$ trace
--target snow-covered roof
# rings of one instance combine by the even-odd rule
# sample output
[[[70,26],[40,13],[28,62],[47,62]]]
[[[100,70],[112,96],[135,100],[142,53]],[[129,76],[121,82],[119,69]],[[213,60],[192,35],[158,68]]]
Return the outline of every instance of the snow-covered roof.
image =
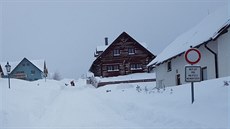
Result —
[[[110,45],[105,45],[101,46],[97,46],[96,49],[97,52],[101,52],[105,51],[108,47]],[[145,48],[148,49],[148,47],[146,43],[144,42],[140,42],[139,44]]]
[[[2,66],[3,74],[6,75],[7,75],[7,72],[5,66],[7,63],[8,62],[0,62],[1,68]],[[9,62],[9,63],[11,66],[11,71],[21,62]]]
[[[222,27],[230,24],[230,20],[229,22],[230,17],[226,14],[228,13],[226,9],[227,8],[222,7],[206,17],[197,25],[195,27],[184,33],[178,37],[160,53],[152,62],[150,62],[148,66],[155,64],[161,63],[179,54],[184,52],[190,48],[190,46],[193,46],[194,47],[206,42],[215,38],[219,35],[219,31]]]
[[[36,66],[36,67],[42,71],[43,71],[44,65],[44,60],[40,59],[41,60],[28,60]],[[21,61],[17,61],[11,62],[9,60],[9,64],[11,65],[11,72],[14,70]],[[7,73],[5,66],[7,63],[8,62],[0,62],[1,68],[2,66],[3,74],[6,75]]]
[[[97,52],[101,51],[102,52],[107,49],[108,45],[104,45],[102,46],[97,46],[96,51],[99,51]]]
[[[43,59],[39,59],[41,60],[28,60],[36,66],[36,67],[42,71],[43,71],[44,67],[44,64],[45,60]]]
[[[88,78],[89,77],[94,77],[94,73],[93,73],[89,71],[86,73],[86,77]]]
[[[140,46],[141,44],[144,48],[148,49],[148,45],[144,42],[140,42]]]

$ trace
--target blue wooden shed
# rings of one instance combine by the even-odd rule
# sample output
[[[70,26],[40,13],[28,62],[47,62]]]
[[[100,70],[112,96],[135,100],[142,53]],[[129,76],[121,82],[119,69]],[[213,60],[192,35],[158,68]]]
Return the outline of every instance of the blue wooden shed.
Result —
[[[10,73],[10,77],[13,78],[26,80],[31,81],[42,79],[44,77],[44,73],[43,72],[45,67],[46,70],[46,65],[44,60],[28,60],[27,58],[23,58],[23,60],[18,63],[19,62],[9,62],[12,68],[11,72]],[[4,64],[2,63],[1,62],[3,77],[6,77],[7,75],[7,73],[4,67]]]

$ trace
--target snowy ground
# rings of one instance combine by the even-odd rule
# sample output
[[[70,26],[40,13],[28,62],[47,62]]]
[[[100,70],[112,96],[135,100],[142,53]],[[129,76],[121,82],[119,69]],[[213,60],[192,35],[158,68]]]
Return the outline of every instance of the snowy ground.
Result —
[[[225,129],[230,126],[228,125],[229,119],[229,96],[230,86],[224,86],[223,81],[230,81],[230,77],[224,78],[199,83],[195,83],[195,103],[191,105],[190,85],[186,85],[175,87],[166,88],[166,91],[154,89],[155,85],[154,83],[144,83],[128,84],[110,85],[96,89],[89,85],[85,85],[84,80],[80,79],[75,82],[77,87],[65,86],[65,83],[69,80],[58,81],[47,80],[47,83],[42,80],[34,82],[29,82],[18,80],[11,80],[11,89],[8,89],[8,83],[7,79],[0,79],[0,129],[8,129],[6,128],[14,129],[76,129],[120,129],[124,128],[135,129],[202,129]],[[136,89],[137,85],[141,86],[142,91],[137,93]]]

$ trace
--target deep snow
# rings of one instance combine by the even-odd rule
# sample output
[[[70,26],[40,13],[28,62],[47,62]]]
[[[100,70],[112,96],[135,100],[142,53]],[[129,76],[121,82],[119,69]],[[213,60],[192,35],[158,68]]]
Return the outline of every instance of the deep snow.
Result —
[[[227,78],[216,79],[199,83],[195,83],[195,100],[194,104],[191,104],[190,84],[172,87],[160,90],[154,89],[156,83],[145,83],[125,84],[109,85],[96,89],[92,86],[86,85],[83,79],[75,80],[76,86],[65,86],[65,82],[69,80],[57,81],[47,80],[47,83],[43,80],[32,82],[28,82],[20,80],[11,79],[11,89],[8,89],[8,79],[0,79],[0,129],[8,129],[6,128],[14,129],[32,129],[69,129],[67,128],[76,129],[86,128],[101,129],[116,129],[120,128],[141,129],[157,129],[161,128],[166,129],[187,129],[192,128],[213,129],[224,129],[229,127],[228,123],[230,115],[228,109],[230,107],[228,98],[230,97],[229,92],[230,86],[224,86],[224,81],[230,81],[230,77],[225,77]],[[137,93],[136,89],[137,85],[141,86],[142,91]],[[145,86],[148,90],[145,91]]]

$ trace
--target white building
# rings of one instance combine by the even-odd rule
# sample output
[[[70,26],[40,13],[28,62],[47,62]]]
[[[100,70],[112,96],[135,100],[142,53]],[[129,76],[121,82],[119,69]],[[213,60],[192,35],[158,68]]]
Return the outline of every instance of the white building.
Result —
[[[221,77],[230,76],[230,32],[229,34],[230,18],[226,8],[222,8],[209,15],[200,22],[200,23],[190,30],[178,37],[157,56],[148,66],[155,67],[156,75],[156,82],[158,87],[171,86],[179,85],[185,83],[185,70],[184,66],[188,64],[185,60],[184,55],[185,51],[189,49],[191,46],[198,49],[201,53],[201,61],[196,65],[200,65],[202,69],[202,80],[211,79]]]

